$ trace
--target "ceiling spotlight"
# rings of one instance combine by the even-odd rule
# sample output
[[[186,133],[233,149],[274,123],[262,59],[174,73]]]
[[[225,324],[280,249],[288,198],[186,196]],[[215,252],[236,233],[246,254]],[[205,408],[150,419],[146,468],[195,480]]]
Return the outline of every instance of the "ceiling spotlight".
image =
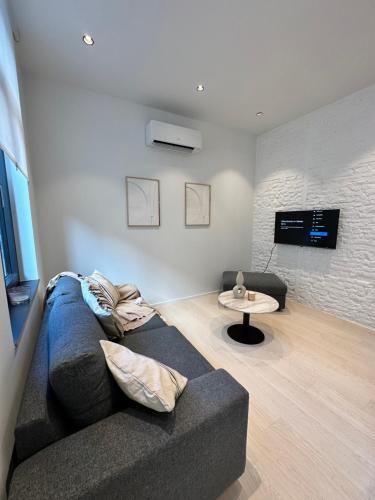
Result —
[[[259,117],[257,118],[262,117],[264,116],[264,112],[260,111],[256,113],[256,117]]]
[[[196,91],[198,92],[202,92],[206,89],[205,88],[203,84],[198,84],[196,88]]]
[[[94,40],[91,35],[88,34],[84,34],[82,38],[83,42],[87,45],[91,46],[94,45]]]

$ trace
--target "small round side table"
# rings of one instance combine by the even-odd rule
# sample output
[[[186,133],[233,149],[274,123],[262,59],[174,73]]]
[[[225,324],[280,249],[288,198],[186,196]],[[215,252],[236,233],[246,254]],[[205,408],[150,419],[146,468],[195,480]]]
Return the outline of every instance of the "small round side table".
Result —
[[[279,303],[273,297],[259,292],[255,292],[255,301],[249,301],[247,297],[247,291],[245,298],[239,299],[235,298],[231,290],[220,294],[218,298],[219,303],[225,307],[232,310],[238,311],[243,313],[243,324],[235,324],[228,327],[227,332],[232,339],[243,344],[258,344],[264,341],[264,335],[262,331],[254,326],[250,325],[250,313],[270,313],[276,311],[279,307]]]

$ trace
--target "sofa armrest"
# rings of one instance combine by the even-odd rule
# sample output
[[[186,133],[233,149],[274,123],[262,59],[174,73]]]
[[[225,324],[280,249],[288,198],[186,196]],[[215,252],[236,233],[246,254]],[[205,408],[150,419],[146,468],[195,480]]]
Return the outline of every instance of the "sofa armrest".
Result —
[[[173,414],[161,414],[136,405],[115,414],[53,444],[21,463],[15,470],[10,489],[9,500],[91,499],[174,499],[214,499],[241,474],[245,468],[248,406],[248,392],[225,371],[220,369],[190,381],[177,403]]]

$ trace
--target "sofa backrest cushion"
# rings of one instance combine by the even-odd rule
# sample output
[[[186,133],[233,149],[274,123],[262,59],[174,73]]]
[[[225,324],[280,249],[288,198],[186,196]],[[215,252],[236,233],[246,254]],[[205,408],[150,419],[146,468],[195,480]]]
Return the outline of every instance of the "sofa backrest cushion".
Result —
[[[117,405],[119,391],[108,369],[99,341],[108,339],[95,316],[85,303],[81,296],[72,301],[67,297],[56,298],[51,311],[49,321],[49,378],[51,386],[67,417],[78,427],[83,427],[102,419],[114,412]]]
[[[81,286],[80,281],[71,277],[67,276],[61,276],[57,281],[55,286],[48,296],[47,300],[47,304],[52,307],[54,303],[57,299],[65,298],[65,299],[70,301],[74,301],[81,298]]]

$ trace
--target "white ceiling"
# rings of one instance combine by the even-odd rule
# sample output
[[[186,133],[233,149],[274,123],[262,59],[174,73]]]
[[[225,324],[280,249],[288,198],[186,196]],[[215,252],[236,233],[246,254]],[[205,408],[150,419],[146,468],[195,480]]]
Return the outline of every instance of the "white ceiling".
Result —
[[[260,133],[375,82],[375,0],[40,0],[10,0],[15,21],[22,37],[18,47],[22,67],[45,76],[81,85],[87,88],[130,99],[144,104],[196,118],[211,121]],[[93,47],[86,47],[81,40],[82,32],[89,32],[96,39]],[[202,95],[195,92],[197,82],[203,82],[207,90]],[[256,111],[264,111],[265,116],[260,119],[255,117]]]

